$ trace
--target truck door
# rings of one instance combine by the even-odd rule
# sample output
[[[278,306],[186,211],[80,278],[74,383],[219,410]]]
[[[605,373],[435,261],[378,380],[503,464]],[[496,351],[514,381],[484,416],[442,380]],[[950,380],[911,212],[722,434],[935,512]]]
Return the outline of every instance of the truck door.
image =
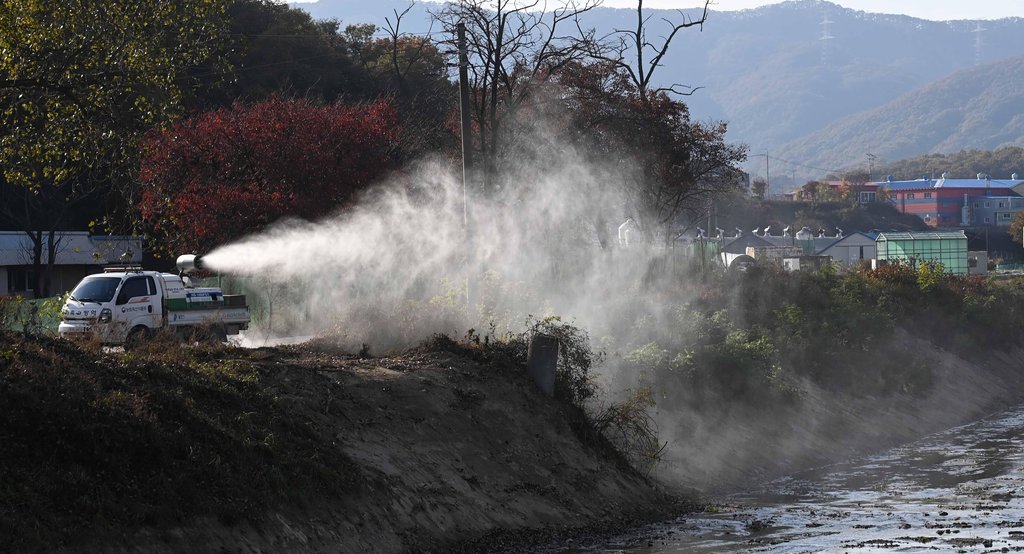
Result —
[[[130,277],[124,281],[116,301],[117,318],[123,320],[126,324],[126,330],[130,330],[139,325],[144,325],[152,329],[158,329],[161,325],[161,307],[160,298],[153,278],[146,276]]]

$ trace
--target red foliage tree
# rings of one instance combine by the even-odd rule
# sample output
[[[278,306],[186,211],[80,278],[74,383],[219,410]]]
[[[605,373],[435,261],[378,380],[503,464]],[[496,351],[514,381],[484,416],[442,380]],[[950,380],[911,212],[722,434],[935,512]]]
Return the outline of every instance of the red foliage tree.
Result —
[[[400,132],[392,104],[383,101],[363,106],[336,104],[321,107],[305,100],[285,100],[276,97],[252,105],[241,104],[200,115],[148,135],[143,139],[140,178],[144,185],[140,205],[143,221],[165,246],[179,252],[202,252],[259,230],[286,215],[314,220],[352,202],[356,193],[370,185],[392,165]]]

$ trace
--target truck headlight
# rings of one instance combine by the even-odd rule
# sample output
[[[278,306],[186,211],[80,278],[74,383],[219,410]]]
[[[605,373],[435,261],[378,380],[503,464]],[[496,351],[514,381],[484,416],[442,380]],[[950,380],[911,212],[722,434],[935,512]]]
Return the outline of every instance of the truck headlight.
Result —
[[[99,322],[104,323],[109,323],[112,319],[112,312],[110,308],[105,308],[100,311],[99,317]]]

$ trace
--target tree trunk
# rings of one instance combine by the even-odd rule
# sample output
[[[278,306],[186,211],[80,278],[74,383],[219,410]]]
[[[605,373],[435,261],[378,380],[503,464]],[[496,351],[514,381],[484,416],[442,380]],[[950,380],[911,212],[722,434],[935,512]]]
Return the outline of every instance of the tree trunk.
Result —
[[[43,297],[50,297],[52,292],[53,277],[58,247],[60,240],[55,237],[56,233],[52,228],[48,233],[47,256],[45,275],[43,281]]]
[[[595,219],[594,225],[598,241],[601,249],[608,249],[610,240],[608,229],[607,219],[602,215],[598,215]]]
[[[32,243],[32,261],[34,285],[33,286],[33,297],[37,299],[42,298],[43,282],[42,262],[43,242],[43,235],[42,231],[32,231],[27,233]]]

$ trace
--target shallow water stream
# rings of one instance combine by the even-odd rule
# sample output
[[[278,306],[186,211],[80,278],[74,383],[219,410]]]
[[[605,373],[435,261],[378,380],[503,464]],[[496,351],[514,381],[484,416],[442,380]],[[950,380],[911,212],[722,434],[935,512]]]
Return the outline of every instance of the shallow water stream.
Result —
[[[955,428],[871,457],[796,474],[768,484],[758,490],[723,498],[718,512],[686,515],[672,521],[656,524],[584,550],[639,553],[692,552],[920,552],[1004,552],[1024,550],[1024,405],[984,420]]]

